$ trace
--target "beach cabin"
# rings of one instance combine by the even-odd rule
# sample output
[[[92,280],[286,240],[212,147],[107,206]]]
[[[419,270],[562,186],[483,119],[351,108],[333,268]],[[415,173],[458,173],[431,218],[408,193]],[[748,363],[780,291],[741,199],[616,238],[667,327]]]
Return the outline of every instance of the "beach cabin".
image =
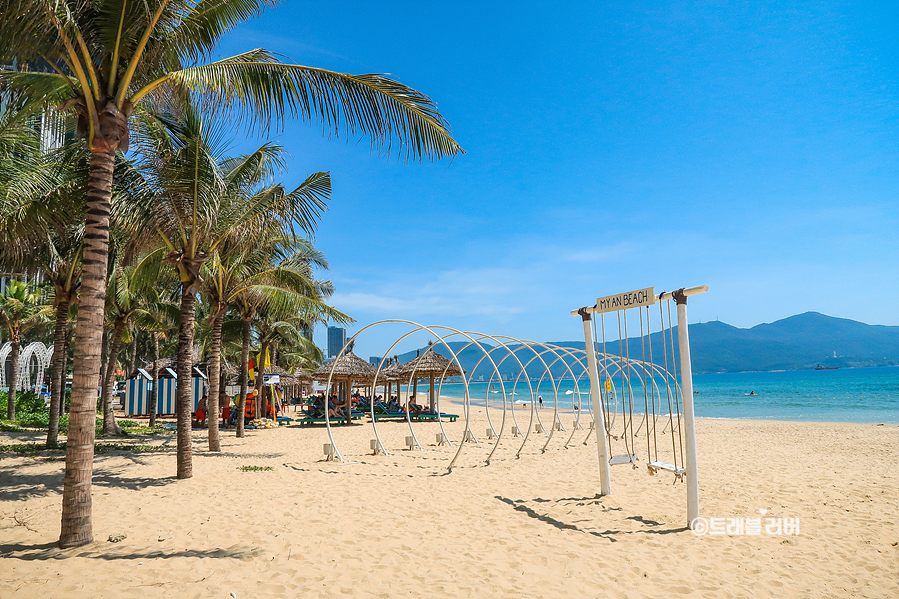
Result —
[[[127,416],[142,415],[147,415],[149,411],[148,401],[152,391],[152,376],[145,369],[136,369],[128,378],[126,383],[125,412]],[[159,370],[159,387],[157,394],[157,415],[172,415],[176,413],[177,397],[177,375],[173,369],[166,367]],[[200,400],[207,391],[207,376],[195,366],[192,370],[192,383],[193,411],[195,411]]]
[[[176,414],[177,396],[176,392],[177,386],[177,375],[173,369],[167,367],[160,370],[158,376],[159,388],[157,392],[157,413],[160,415],[171,415]]]
[[[192,369],[192,387],[193,407],[193,411],[196,412],[200,399],[206,394],[208,377],[200,370],[195,365]]]
[[[151,394],[152,381],[152,377],[145,369],[137,369],[126,378],[124,408],[125,414],[129,416],[138,415],[143,415],[148,413],[148,400]]]

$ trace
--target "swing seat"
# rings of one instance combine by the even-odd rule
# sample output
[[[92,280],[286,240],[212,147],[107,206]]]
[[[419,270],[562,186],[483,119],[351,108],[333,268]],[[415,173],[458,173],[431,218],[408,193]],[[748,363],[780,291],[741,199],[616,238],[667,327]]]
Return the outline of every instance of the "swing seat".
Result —
[[[682,476],[686,473],[686,469],[683,467],[676,467],[675,465],[662,462],[654,461],[648,463],[647,466],[652,469],[669,471],[674,473],[678,476]]]
[[[609,464],[611,465],[632,464],[637,462],[638,458],[636,454],[631,455],[629,454],[620,455],[614,456],[609,459]]]

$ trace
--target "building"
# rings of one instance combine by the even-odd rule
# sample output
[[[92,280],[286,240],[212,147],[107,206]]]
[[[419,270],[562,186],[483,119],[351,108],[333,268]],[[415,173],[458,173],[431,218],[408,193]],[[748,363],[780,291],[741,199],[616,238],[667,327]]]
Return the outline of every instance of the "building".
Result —
[[[346,329],[338,327],[328,327],[328,358],[335,358],[345,346],[347,340],[346,333]]]
[[[380,364],[383,357],[373,356],[369,358],[369,363],[377,368]]]

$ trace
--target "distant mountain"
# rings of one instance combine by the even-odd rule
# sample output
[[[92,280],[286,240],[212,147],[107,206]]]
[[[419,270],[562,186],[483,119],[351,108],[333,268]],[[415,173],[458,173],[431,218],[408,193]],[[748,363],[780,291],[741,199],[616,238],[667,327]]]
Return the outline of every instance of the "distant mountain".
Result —
[[[717,321],[690,325],[691,355],[694,373],[788,370],[812,369],[817,365],[847,367],[899,365],[899,326],[870,325],[855,321],[827,316],[816,312],[808,312],[771,323],[761,324],[748,329],[742,329]],[[514,357],[506,350],[494,350],[490,356],[504,375],[515,376],[520,370],[516,357],[526,366],[531,378],[539,377],[545,368],[541,360],[545,361],[555,376],[568,376],[566,365],[575,361],[567,356],[564,363],[553,355],[547,354],[537,358],[531,350],[518,350],[512,345]],[[480,376],[489,381],[493,368],[482,350],[465,342],[449,342],[449,346],[458,354],[466,372],[473,372],[477,381]],[[621,344],[621,353],[629,354],[631,359],[649,358],[650,345],[638,337]],[[660,332],[651,336],[652,355],[654,363],[661,364],[664,356]],[[557,346],[584,350],[583,341],[551,342]],[[606,353],[619,355],[618,340],[606,344]],[[414,351],[399,356],[400,362],[406,362],[417,355]],[[446,356],[450,355],[441,344],[436,350]],[[482,343],[486,350],[492,348],[495,343]],[[676,351],[677,345],[676,327],[673,335]]]

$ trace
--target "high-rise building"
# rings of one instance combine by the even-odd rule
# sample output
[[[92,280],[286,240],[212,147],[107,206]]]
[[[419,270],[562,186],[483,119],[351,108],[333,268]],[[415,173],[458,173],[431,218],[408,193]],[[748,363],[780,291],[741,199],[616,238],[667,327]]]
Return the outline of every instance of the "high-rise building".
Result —
[[[373,356],[369,358],[369,363],[374,366],[377,367],[379,366],[382,360],[382,357],[377,356]]]
[[[328,327],[328,358],[335,358],[345,346],[347,340],[346,333],[346,329],[338,327]]]

